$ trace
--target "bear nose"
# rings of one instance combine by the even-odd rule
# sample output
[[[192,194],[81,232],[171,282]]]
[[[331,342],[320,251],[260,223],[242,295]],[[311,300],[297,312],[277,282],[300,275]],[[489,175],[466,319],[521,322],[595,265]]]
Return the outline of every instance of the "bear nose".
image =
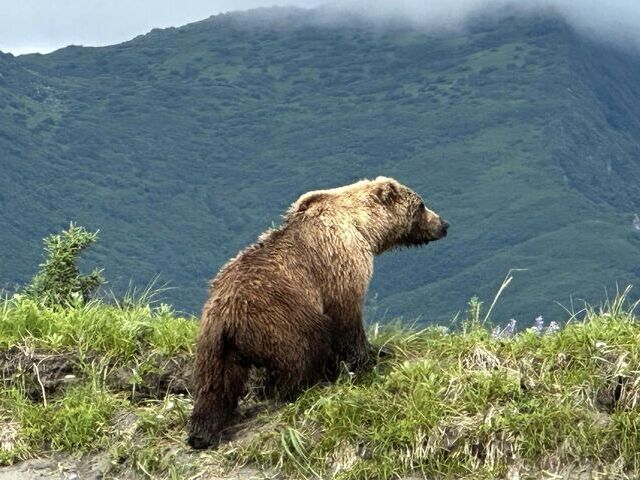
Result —
[[[449,224],[446,220],[442,219],[441,222],[440,232],[441,237],[446,237],[447,235]]]

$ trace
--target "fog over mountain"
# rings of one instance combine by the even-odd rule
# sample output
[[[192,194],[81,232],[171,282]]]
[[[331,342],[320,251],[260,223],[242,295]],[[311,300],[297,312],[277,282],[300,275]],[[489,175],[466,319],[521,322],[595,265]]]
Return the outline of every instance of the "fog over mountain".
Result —
[[[602,41],[609,42],[625,47],[640,49],[640,2],[632,0],[614,0],[607,2],[594,0],[450,0],[446,2],[413,0],[403,0],[395,2],[381,1],[349,0],[330,6],[335,12],[355,14],[378,22],[395,21],[406,21],[417,27],[444,29],[453,29],[462,27],[473,16],[488,14],[498,15],[516,10],[524,12],[555,11],[566,19],[570,24],[583,33],[593,36]]]
[[[607,2],[596,0],[467,0],[430,1],[418,0],[344,0],[340,2],[324,2],[320,0],[291,0],[287,1],[255,0],[186,0],[179,2],[172,0],[143,0],[135,2],[120,0],[101,2],[94,0],[70,0],[63,2],[27,0],[11,0],[4,3],[0,16],[0,50],[20,54],[38,51],[46,52],[72,44],[97,46],[122,42],[156,27],[177,26],[223,12],[279,5],[306,8],[322,7],[328,19],[343,20],[346,15],[354,15],[377,23],[394,22],[408,22],[414,26],[431,29],[453,29],[462,27],[470,17],[486,13],[499,14],[506,8],[532,11],[553,9],[563,16],[579,31],[616,45],[640,50],[640,3],[636,0],[611,0]]]

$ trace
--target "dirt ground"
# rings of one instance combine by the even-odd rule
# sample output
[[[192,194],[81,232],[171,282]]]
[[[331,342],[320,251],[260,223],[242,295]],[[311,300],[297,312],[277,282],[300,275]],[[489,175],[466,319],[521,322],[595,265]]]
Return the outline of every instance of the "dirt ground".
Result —
[[[30,460],[6,467],[0,467],[0,480],[101,480],[105,479],[122,480],[140,477],[134,477],[128,474],[103,476],[108,462],[103,453],[96,455],[88,455],[78,459],[69,456],[57,455],[55,457]],[[263,480],[269,477],[259,471],[245,467],[229,473],[222,477],[203,476],[195,477],[189,480]]]
[[[27,394],[33,401],[42,401],[44,396],[50,396],[66,386],[80,382],[86,374],[87,365],[100,365],[103,370],[108,373],[104,378],[110,390],[117,391],[130,392],[133,401],[151,398],[161,398],[168,393],[177,394],[188,394],[190,383],[193,358],[186,354],[168,357],[155,353],[145,359],[145,372],[136,380],[134,388],[132,380],[132,372],[139,365],[131,365],[106,358],[98,354],[84,354],[80,359],[74,352],[54,353],[15,347],[0,353],[0,380],[9,382],[19,378],[24,386]]]
[[[59,455],[50,458],[46,458],[29,460],[13,465],[0,468],[0,480],[97,480],[103,478],[102,472],[105,468],[104,463],[104,458],[99,455],[89,456],[79,459],[75,459],[72,457]]]

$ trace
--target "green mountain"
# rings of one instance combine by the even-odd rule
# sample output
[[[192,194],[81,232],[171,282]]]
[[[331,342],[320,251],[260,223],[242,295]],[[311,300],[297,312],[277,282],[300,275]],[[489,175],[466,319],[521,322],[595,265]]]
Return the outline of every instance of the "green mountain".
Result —
[[[41,260],[41,238],[73,221],[101,232],[101,240],[86,262],[103,266],[111,287],[120,292],[130,281],[142,285],[158,274],[174,288],[166,300],[187,311],[198,312],[207,292],[207,281],[225,261],[270,226],[298,195],[308,190],[335,186],[382,174],[392,176],[414,188],[451,223],[450,236],[421,250],[394,251],[379,258],[371,290],[377,315],[445,321],[474,295],[490,300],[510,268],[522,268],[499,305],[496,319],[515,317],[527,323],[540,312],[549,318],[567,318],[556,302],[580,309],[582,298],[598,302],[608,288],[640,279],[640,233],[631,224],[640,204],[640,56],[590,41],[551,15],[475,18],[462,33],[430,34],[403,26],[373,27],[356,20],[331,25],[313,10],[274,9],[216,16],[184,27],[156,30],[119,45],[100,48],[69,47],[47,55],[0,56],[0,284],[26,283]]]

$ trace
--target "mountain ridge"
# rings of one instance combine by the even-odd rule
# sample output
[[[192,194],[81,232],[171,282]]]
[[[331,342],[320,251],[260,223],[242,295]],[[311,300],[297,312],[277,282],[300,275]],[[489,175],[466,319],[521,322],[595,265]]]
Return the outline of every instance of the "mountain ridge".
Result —
[[[9,283],[25,283],[38,264],[40,238],[73,220],[102,231],[102,239],[87,263],[99,263],[117,291],[129,282],[144,283],[157,274],[180,289],[169,294],[167,300],[190,312],[198,311],[206,293],[206,282],[225,261],[270,226],[296,197],[308,190],[331,187],[380,174],[392,175],[424,195],[426,202],[452,222],[451,238],[422,250],[391,253],[378,260],[371,291],[379,295],[376,304],[390,315],[442,321],[461,309],[473,294],[489,300],[510,268],[522,268],[497,312],[504,316],[566,315],[552,303],[569,301],[572,295],[598,302],[606,286],[635,282],[640,276],[640,238],[631,227],[632,214],[639,210],[640,124],[632,112],[640,110],[640,59],[624,52],[599,45],[574,33],[563,21],[547,16],[516,16],[478,21],[463,32],[433,35],[403,28],[309,26],[302,11],[270,11],[277,26],[240,21],[244,15],[226,14],[182,27],[159,30],[112,47],[68,47],[50,54],[0,58],[0,143],[6,175],[0,182],[0,204],[19,215],[3,217],[1,279]]]

